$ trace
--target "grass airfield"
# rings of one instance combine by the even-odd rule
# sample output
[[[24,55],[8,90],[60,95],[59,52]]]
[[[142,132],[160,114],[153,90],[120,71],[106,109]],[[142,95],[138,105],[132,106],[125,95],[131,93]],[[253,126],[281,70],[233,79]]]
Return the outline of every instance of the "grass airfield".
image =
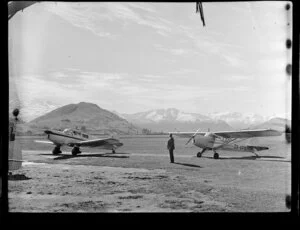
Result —
[[[14,171],[8,182],[9,212],[155,212],[289,212],[285,204],[285,196],[291,194],[291,146],[285,142],[284,135],[279,137],[253,138],[248,144],[268,146],[269,150],[259,152],[260,158],[255,157],[252,153],[218,151],[221,159],[215,160],[211,151],[205,152],[202,158],[197,158],[196,154],[200,149],[191,144],[185,145],[187,139],[175,137],[175,164],[170,164],[166,144],[169,136],[143,136],[119,137],[124,146],[118,149],[116,155],[106,150],[81,148],[82,153],[76,156],[70,155],[71,148],[62,148],[63,153],[57,156],[52,155],[53,146],[34,142],[34,140],[43,139],[43,137],[17,137],[17,142],[22,149],[23,165],[21,169]]]

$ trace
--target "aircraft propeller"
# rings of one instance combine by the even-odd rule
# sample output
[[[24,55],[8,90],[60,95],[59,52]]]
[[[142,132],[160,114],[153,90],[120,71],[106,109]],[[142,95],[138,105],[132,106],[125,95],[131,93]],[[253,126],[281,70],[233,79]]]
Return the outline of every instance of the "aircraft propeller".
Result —
[[[196,133],[192,135],[194,136],[190,137],[190,138],[185,145],[187,145],[197,134],[200,129],[200,128],[195,132]]]

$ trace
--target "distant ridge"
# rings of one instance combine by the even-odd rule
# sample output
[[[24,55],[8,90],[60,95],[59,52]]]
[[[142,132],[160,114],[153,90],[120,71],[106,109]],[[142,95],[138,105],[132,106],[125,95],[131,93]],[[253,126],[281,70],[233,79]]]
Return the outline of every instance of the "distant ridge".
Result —
[[[230,112],[216,113],[204,115],[195,113],[189,113],[181,111],[175,108],[151,110],[132,114],[122,114],[115,111],[109,111],[104,109],[93,103],[83,102],[76,104],[69,104],[55,109],[42,115],[27,123],[20,122],[19,129],[20,133],[33,132],[39,129],[52,128],[56,129],[75,128],[91,133],[104,134],[131,134],[144,133],[147,128],[146,132],[156,133],[174,131],[195,131],[200,128],[201,131],[222,131],[229,130],[271,128],[281,131],[285,130],[285,125],[291,125],[291,120],[278,117],[265,117],[255,114],[246,114]]]
[[[73,128],[81,129],[83,131],[100,133],[107,134],[117,133],[120,134],[129,134],[136,133],[138,129],[126,120],[111,112],[107,110],[101,108],[96,104],[84,102],[81,102],[77,104],[70,104],[60,107],[37,118],[28,123],[29,127],[34,128],[54,128],[56,129]]]
[[[283,118],[275,117],[263,123],[253,127],[258,129],[260,128],[273,129],[284,132],[286,128],[286,125],[290,127],[291,127],[291,121],[287,119]]]
[[[170,108],[168,109],[159,109],[131,114],[122,114],[115,112],[113,112],[127,119],[127,120],[135,125],[157,131],[165,130],[172,131],[176,130],[181,131],[188,131],[195,130],[199,128],[204,131],[210,130],[213,131],[235,130],[259,128],[274,128],[278,130],[282,130],[286,123],[290,125],[291,121],[287,119],[274,116],[262,116],[258,114],[252,113],[226,112],[221,112],[205,114],[206,115],[195,113],[189,113],[181,111],[175,108]]]
[[[135,125],[152,130],[158,132],[165,131],[191,131],[196,130],[200,128],[202,131],[206,131],[209,129],[210,131],[227,130],[235,130],[224,121],[216,119],[212,119],[209,117],[204,115],[193,113],[187,113],[174,108],[170,108],[168,109],[160,109],[143,112],[132,114],[122,114],[122,116]]]
[[[206,116],[208,116],[213,119],[217,119],[225,121],[227,123],[231,126],[236,129],[242,129],[251,127],[251,126],[260,124],[265,122],[270,119],[269,118],[253,113],[248,113],[230,112],[220,112],[216,113],[211,113]]]

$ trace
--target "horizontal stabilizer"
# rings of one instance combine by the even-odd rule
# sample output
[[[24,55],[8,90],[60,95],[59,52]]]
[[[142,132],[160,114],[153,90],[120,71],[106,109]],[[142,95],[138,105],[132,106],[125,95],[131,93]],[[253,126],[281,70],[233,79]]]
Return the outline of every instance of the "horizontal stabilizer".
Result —
[[[268,147],[260,146],[251,146],[247,145],[247,149],[248,147],[249,149],[259,151],[266,150],[270,149]]]

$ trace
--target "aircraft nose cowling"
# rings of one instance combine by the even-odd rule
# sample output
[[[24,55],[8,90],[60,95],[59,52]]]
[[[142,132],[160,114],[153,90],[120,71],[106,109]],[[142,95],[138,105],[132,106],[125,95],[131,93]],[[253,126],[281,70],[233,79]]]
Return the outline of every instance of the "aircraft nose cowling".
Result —
[[[212,148],[214,144],[215,140],[216,139],[212,136],[196,136],[194,139],[194,144],[199,147],[202,148]]]

